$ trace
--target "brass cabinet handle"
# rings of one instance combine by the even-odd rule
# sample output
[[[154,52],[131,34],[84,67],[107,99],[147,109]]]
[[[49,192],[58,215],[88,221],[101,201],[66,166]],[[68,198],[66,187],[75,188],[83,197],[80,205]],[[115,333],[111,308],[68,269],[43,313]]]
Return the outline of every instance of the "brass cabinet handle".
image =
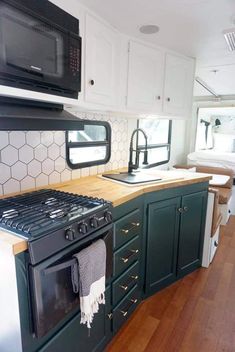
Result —
[[[138,280],[139,276],[138,278],[138,275],[133,275],[128,277],[132,280],[130,280],[125,284],[119,285],[119,287],[125,291],[127,291],[129,287],[130,284],[134,281]]]
[[[122,314],[124,318],[128,313],[128,312],[132,305],[137,303],[138,301],[138,299],[134,298],[133,298],[129,300],[131,303],[125,310],[120,310],[120,311]]]
[[[110,321],[113,317],[113,315],[114,314],[111,313],[107,314],[107,315]]]
[[[131,223],[132,226],[130,228],[126,229],[121,229],[121,233],[122,232],[125,234],[127,234],[131,231],[136,227],[139,227],[140,225],[140,223],[138,222],[136,223],[135,222]]]
[[[119,287],[125,291],[127,291],[128,287],[128,285],[119,285]]]
[[[134,304],[135,304],[139,301],[136,299],[131,299],[130,301]]]
[[[122,310],[120,311],[124,317],[128,314],[128,311],[124,311]]]
[[[129,256],[125,257],[121,257],[121,260],[125,263],[127,263],[132,256],[139,253],[139,250],[138,249],[134,249],[129,251],[131,252]]]

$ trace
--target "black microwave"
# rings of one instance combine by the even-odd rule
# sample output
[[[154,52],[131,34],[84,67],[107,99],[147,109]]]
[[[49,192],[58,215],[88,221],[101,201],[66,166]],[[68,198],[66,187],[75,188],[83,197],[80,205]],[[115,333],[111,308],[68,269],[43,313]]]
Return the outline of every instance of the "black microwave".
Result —
[[[3,0],[0,4],[0,84],[18,88],[36,91],[76,99],[81,88],[81,38],[79,35],[79,21],[75,18],[50,2],[46,0]]]

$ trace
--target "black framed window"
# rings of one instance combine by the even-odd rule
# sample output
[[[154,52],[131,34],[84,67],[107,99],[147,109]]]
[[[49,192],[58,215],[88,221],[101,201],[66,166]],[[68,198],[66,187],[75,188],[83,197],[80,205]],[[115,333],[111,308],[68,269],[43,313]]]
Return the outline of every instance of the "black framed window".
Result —
[[[109,122],[97,121],[84,121],[83,129],[78,131],[66,131],[66,157],[68,165],[71,169],[75,169],[104,164],[110,160],[111,154],[111,128]]]
[[[156,166],[165,164],[169,162],[170,158],[171,144],[172,120],[162,119],[138,119],[138,127],[144,130],[147,135],[148,139],[148,165],[143,168],[150,168]],[[138,134],[137,144],[139,149],[144,150],[145,146],[144,139],[141,133]],[[143,153],[141,153],[140,159],[140,163],[144,162],[143,161]]]

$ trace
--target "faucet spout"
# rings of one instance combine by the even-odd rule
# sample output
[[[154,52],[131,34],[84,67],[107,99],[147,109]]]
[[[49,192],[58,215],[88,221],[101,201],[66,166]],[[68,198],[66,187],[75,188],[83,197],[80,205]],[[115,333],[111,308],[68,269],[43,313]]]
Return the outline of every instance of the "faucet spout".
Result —
[[[144,159],[143,164],[146,165],[148,164],[148,152],[147,148],[148,144],[148,139],[146,134],[144,130],[140,128],[138,128],[134,130],[131,136],[130,145],[130,150],[129,148],[130,153],[128,167],[128,173],[132,173],[132,171],[139,168],[139,154],[142,152],[144,152]],[[134,137],[136,133],[137,135],[140,131],[143,135],[145,140],[145,150],[143,151],[137,148],[139,147],[137,145],[136,151],[133,147]],[[133,153],[135,150],[136,154],[135,163],[133,163]]]

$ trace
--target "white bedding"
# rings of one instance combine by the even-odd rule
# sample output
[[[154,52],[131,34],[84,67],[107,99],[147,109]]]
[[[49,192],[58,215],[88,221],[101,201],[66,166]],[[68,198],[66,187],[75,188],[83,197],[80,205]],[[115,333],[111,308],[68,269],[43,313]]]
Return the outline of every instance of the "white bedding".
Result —
[[[233,170],[235,176],[235,153],[224,152],[220,152],[212,150],[204,150],[202,151],[194,152],[189,154],[187,158],[187,160],[188,164],[208,166],[217,167],[228,168]]]

